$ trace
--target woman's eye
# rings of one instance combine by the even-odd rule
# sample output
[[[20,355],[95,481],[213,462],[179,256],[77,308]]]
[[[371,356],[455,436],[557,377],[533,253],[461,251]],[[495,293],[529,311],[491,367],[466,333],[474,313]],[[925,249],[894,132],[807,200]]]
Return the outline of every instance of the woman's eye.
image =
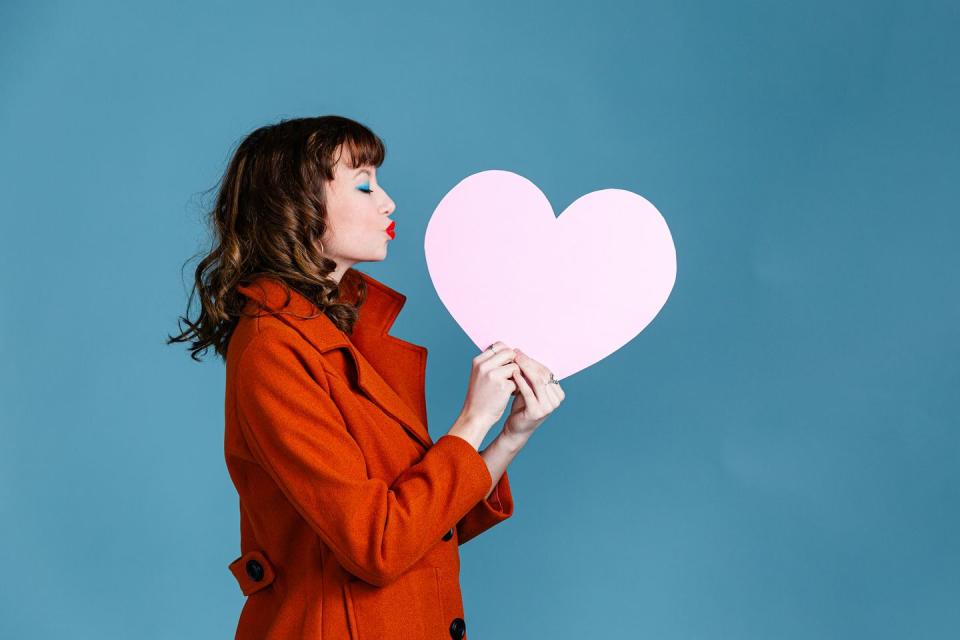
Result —
[[[369,187],[369,184],[366,184],[366,183],[356,187],[360,190],[366,193],[372,193],[372,191]]]

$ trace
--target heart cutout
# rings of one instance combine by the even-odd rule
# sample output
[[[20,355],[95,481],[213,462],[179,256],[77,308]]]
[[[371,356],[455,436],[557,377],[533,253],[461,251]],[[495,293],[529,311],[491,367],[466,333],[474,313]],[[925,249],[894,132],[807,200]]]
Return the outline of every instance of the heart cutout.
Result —
[[[479,350],[498,340],[521,350],[550,369],[558,381],[609,356],[639,334],[661,310],[672,291],[676,276],[676,252],[669,229],[661,213],[645,198],[623,189],[603,189],[580,196],[557,217],[542,190],[523,176],[504,170],[488,170],[466,177],[445,195],[432,214],[425,233],[425,251],[428,271],[441,301]]]

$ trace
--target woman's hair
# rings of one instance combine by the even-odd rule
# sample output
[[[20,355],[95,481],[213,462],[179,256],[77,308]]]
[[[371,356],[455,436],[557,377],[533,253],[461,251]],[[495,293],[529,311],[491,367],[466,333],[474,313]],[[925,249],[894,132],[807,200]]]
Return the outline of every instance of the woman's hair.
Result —
[[[349,269],[339,284],[328,276],[338,267],[334,261],[321,255],[318,246],[327,226],[325,181],[333,181],[335,166],[345,148],[349,150],[351,169],[366,165],[381,166],[386,153],[382,140],[366,126],[345,117],[328,115],[285,120],[256,129],[239,144],[220,182],[211,189],[218,189],[214,207],[205,214],[212,236],[212,248],[198,263],[185,317],[178,318],[179,336],[168,336],[167,344],[191,341],[191,357],[196,360],[211,346],[225,360],[230,337],[247,299],[234,289],[261,276],[270,276],[284,284],[289,298],[291,288],[309,299],[340,329],[350,335],[366,295],[366,285],[360,281],[351,283]],[[202,307],[195,321],[188,318],[194,295],[198,296]],[[345,291],[355,286],[358,296],[354,302],[340,300],[342,284]],[[185,331],[180,320],[189,325]]]

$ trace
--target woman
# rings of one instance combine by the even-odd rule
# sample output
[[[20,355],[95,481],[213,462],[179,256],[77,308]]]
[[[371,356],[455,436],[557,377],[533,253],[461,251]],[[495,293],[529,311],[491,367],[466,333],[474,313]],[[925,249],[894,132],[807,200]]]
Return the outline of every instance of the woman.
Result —
[[[466,638],[466,626],[459,582],[458,546],[512,515],[513,503],[506,467],[565,395],[543,365],[499,341],[473,359],[467,393],[460,415],[446,434],[434,442],[428,433],[424,389],[427,349],[387,334],[406,297],[353,267],[358,262],[384,260],[392,235],[394,203],[378,183],[376,173],[386,154],[381,140],[365,126],[344,117],[326,116],[289,120],[255,130],[239,145],[223,178],[211,217],[216,244],[197,268],[194,288],[203,303],[199,318],[171,342],[191,341],[192,357],[212,346],[226,362],[225,451],[227,467],[240,499],[241,554],[229,567],[247,598],[237,626],[236,638],[350,638],[365,640]],[[512,409],[498,437],[483,451],[477,451],[490,428],[498,421],[513,394]]]

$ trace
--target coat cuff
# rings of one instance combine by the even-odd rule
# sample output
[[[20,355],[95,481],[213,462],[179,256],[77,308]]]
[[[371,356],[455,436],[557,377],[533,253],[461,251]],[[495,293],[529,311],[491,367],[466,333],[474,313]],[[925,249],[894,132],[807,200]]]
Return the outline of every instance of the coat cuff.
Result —
[[[510,487],[509,480],[506,470],[496,485],[488,498],[480,502],[479,504],[486,516],[494,518],[503,519],[513,514],[514,506],[512,493]]]
[[[481,454],[465,439],[455,435],[445,434],[433,443],[430,451],[447,452],[456,460],[463,477],[457,479],[462,481],[469,487],[466,491],[465,495],[478,495],[482,498],[489,489],[492,479],[490,472]]]
[[[458,544],[462,545],[471,539],[512,516],[514,511],[514,504],[508,472],[504,471],[489,497],[478,502],[457,524]]]

